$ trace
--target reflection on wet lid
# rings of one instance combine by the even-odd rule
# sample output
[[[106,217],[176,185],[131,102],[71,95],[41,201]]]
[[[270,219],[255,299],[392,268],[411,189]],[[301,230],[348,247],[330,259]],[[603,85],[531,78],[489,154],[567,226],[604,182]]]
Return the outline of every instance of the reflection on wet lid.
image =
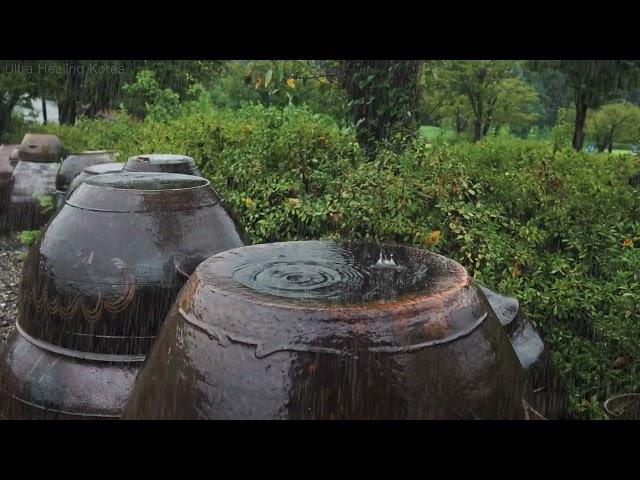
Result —
[[[67,205],[74,207],[92,210],[128,213],[158,211],[185,211],[215,205],[221,202],[221,198],[206,179],[190,175],[146,172],[122,172],[88,176],[73,192],[67,201]]]
[[[202,264],[202,275],[228,276],[238,283],[254,292],[279,297],[343,303],[362,303],[374,301],[390,301],[410,294],[429,295],[447,290],[459,284],[460,280],[467,280],[466,273],[460,265],[446,258],[427,251],[401,246],[371,244],[355,242],[344,243],[336,242],[309,241],[305,242],[286,242],[246,247],[218,255],[214,261]],[[388,262],[384,268],[379,267],[381,257]]]
[[[128,171],[154,171],[170,171],[176,173],[186,172],[196,168],[196,163],[192,158],[185,155],[177,155],[165,153],[154,153],[147,155],[137,155],[128,159],[124,169]]]
[[[110,173],[114,173],[121,172],[123,168],[124,164],[122,163],[103,163],[105,164],[100,164],[88,167],[84,169],[84,173],[85,172],[92,175],[98,175]]]
[[[88,185],[106,188],[130,190],[145,190],[150,191],[183,189],[201,187],[208,185],[208,181],[202,178],[188,175],[176,174],[156,173],[126,172],[112,174],[96,175],[87,179],[84,183]]]

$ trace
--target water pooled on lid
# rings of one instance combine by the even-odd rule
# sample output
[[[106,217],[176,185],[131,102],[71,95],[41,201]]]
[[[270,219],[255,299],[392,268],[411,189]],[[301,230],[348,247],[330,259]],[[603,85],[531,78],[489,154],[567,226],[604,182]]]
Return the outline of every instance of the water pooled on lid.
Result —
[[[235,281],[256,292],[293,299],[307,299],[346,303],[393,300],[408,294],[428,294],[442,288],[442,281],[450,277],[450,267],[446,258],[424,251],[400,246],[384,245],[382,254],[380,245],[354,242],[331,242],[310,241],[269,244],[268,253],[262,248],[246,248],[237,256],[232,276]],[[387,263],[378,264],[379,260]]]

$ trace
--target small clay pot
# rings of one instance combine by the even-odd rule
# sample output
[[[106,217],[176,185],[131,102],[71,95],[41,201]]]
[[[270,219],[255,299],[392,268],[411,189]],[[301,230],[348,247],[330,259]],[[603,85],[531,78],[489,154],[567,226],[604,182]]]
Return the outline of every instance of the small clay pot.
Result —
[[[619,420],[640,420],[640,394],[636,393],[631,393],[629,394],[623,394],[614,396],[608,399],[604,404],[605,411],[612,419]]]

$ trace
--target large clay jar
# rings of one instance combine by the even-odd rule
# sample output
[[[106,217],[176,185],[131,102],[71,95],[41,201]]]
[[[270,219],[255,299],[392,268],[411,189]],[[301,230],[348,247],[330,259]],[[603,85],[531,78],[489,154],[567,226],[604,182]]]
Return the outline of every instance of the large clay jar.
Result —
[[[62,163],[56,177],[56,209],[59,210],[64,203],[69,186],[75,178],[82,173],[84,169],[91,166],[100,164],[113,163],[116,158],[115,153],[104,150],[97,150],[93,151],[85,151],[68,156]]]
[[[507,333],[520,362],[527,373],[532,387],[533,393],[529,402],[531,407],[537,412],[542,412],[545,418],[552,419],[565,419],[569,417],[569,396],[567,387],[559,371],[553,361],[549,350],[545,345],[540,334],[530,321],[526,319],[517,299],[499,294],[481,285],[481,288],[498,319]]]
[[[50,163],[55,162],[59,162],[64,155],[63,147],[59,138],[55,135],[41,134],[26,134],[18,148],[19,152],[19,159],[22,161]]]
[[[86,179],[95,175],[100,175],[112,173],[118,173],[122,171],[124,163],[112,162],[114,163],[105,163],[92,166],[85,168],[70,184],[65,196],[66,199],[70,198],[71,194],[76,190],[78,186],[86,180]]]
[[[124,171],[139,172],[154,172],[173,173],[186,174],[198,176],[202,176],[193,158],[188,156],[171,154],[146,154],[134,156],[129,158],[124,167]]]
[[[188,276],[201,261],[224,250],[242,245],[240,237],[221,204],[221,199],[205,179],[184,175],[136,173],[95,175],[81,184],[30,250],[25,262],[19,297],[19,311],[16,329],[0,355],[0,416],[11,419],[48,418],[118,418],[139,367],[150,347],[161,323]]]
[[[46,210],[40,204],[39,198],[49,195],[53,196],[56,190],[55,185],[56,176],[63,153],[62,146],[58,137],[51,135],[42,135],[26,134],[18,150],[19,161],[14,170],[10,200],[6,215],[6,219],[12,229],[22,229],[39,228],[47,222],[53,212],[53,208]]]
[[[12,183],[12,176],[15,165],[12,164],[11,159],[11,155],[18,145],[4,145],[0,145],[0,214],[1,216],[8,204]],[[2,223],[0,218],[0,224]]]
[[[460,264],[429,251],[399,246],[311,241],[278,243],[233,249],[212,257],[198,267],[176,300],[140,373],[122,417],[128,419],[527,419],[532,388],[506,333],[479,287]]]

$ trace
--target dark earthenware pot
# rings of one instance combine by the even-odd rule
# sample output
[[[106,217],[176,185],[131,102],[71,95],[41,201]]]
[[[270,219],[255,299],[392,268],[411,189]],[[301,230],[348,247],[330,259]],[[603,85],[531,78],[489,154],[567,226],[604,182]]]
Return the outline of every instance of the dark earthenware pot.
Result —
[[[631,393],[629,394],[623,394],[614,396],[608,399],[604,404],[605,411],[612,419],[619,420],[640,420],[640,394],[636,393]]]
[[[20,160],[15,168],[12,178],[12,185],[9,203],[6,213],[6,220],[10,227],[15,230],[36,229],[42,227],[49,219],[54,210],[43,208],[38,198],[49,196],[55,197],[55,181],[59,163],[32,162]]]
[[[26,134],[18,148],[20,161],[51,163],[57,163],[61,161],[64,155],[63,147],[59,138],[55,135],[39,134]]]
[[[538,331],[524,316],[517,299],[501,295],[481,285],[481,288],[498,319],[505,329],[521,364],[528,374],[532,385],[533,395],[530,401],[531,407],[540,412],[548,419],[566,419],[569,414],[569,399],[568,390],[564,381]]]
[[[189,275],[201,261],[221,251],[243,245],[235,228],[222,206],[220,198],[205,179],[184,175],[141,173],[95,175],[81,184],[30,250],[24,265],[19,297],[18,331],[4,349],[0,357],[0,385],[5,388],[0,397],[0,414],[8,418],[99,418],[118,417],[135,375],[173,301]],[[86,383],[86,396],[81,388]]]
[[[101,164],[113,163],[116,157],[115,152],[111,152],[103,150],[98,150],[94,151],[86,151],[68,156],[62,163],[56,177],[56,210],[59,210],[64,204],[70,186],[74,179],[84,171],[88,167]]]
[[[11,156],[17,145],[0,145],[0,216],[8,206],[12,182],[12,176],[15,165],[12,164],[11,160]]]
[[[112,162],[114,163],[107,163],[91,166],[84,169],[71,183],[65,195],[65,199],[68,199],[78,186],[86,180],[86,179],[95,175],[100,175],[112,173],[117,173],[121,172],[125,164],[123,163]]]
[[[55,208],[43,209],[38,197],[49,196],[55,197],[55,179],[63,153],[62,145],[58,137],[52,135],[26,134],[18,149],[18,155],[19,161],[13,172],[10,199],[5,218],[5,222],[10,228],[18,230],[39,228],[47,222]]]
[[[193,158],[188,156],[171,154],[146,154],[130,157],[124,167],[124,171],[141,172],[154,172],[173,173],[186,174],[198,176],[203,176],[197,167]]]
[[[483,294],[460,264],[429,251],[397,246],[311,241],[277,243],[239,248],[218,254],[201,264],[184,287],[167,318],[138,378],[123,414],[124,419],[525,419],[530,391],[526,375],[505,332]],[[382,247],[394,262],[378,261]]]

